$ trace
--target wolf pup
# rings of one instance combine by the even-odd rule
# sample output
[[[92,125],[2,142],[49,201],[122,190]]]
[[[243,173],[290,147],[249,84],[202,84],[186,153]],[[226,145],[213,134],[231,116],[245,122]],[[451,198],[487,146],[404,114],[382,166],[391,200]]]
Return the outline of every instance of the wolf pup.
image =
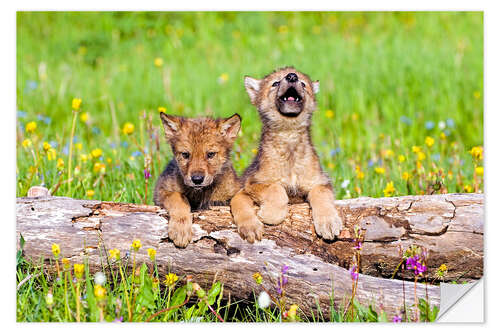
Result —
[[[240,235],[251,243],[262,238],[263,226],[260,220],[266,224],[273,225],[281,223],[287,215],[289,201],[295,203],[307,201],[311,205],[313,221],[316,233],[324,239],[331,240],[338,236],[342,226],[342,220],[334,204],[334,196],[330,179],[322,170],[318,157],[311,141],[310,130],[312,114],[316,107],[315,95],[319,90],[319,81],[312,82],[308,76],[291,67],[278,69],[261,80],[245,76],[245,87],[252,103],[257,107],[263,126],[257,155],[243,175],[244,187],[231,199],[231,210]],[[260,206],[257,215],[253,207],[254,202]]]
[[[171,146],[174,157],[168,164],[157,181],[154,193],[154,203],[168,210],[170,218],[168,233],[170,239],[179,247],[186,247],[192,238],[192,221],[191,210],[205,209],[212,205],[226,205],[242,185],[234,170],[230,157],[231,148],[240,129],[241,117],[237,114],[225,119],[200,118],[190,119],[160,113],[166,137]]]

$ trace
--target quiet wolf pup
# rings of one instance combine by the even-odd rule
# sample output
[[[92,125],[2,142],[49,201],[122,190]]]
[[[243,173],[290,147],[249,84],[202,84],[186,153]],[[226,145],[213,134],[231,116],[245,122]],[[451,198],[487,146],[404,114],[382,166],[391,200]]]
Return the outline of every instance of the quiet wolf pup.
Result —
[[[174,156],[158,179],[154,190],[154,201],[156,205],[161,206],[168,210],[170,218],[168,233],[170,239],[179,247],[186,247],[192,238],[192,221],[191,210],[205,209],[212,205],[227,205],[229,201],[242,186],[241,182],[234,170],[230,157],[231,149],[240,129],[241,119],[237,113],[226,119],[197,118],[191,119],[169,115],[162,112],[160,115],[167,140],[170,144]]]
[[[244,187],[231,199],[231,210],[240,235],[251,243],[262,238],[263,226],[260,220],[266,224],[275,225],[281,223],[287,215],[289,202],[294,203],[307,201],[311,205],[313,221],[316,233],[324,239],[332,240],[338,235],[342,227],[342,220],[334,204],[334,194],[329,177],[322,170],[319,159],[311,140],[310,130],[312,114],[316,107],[315,95],[319,90],[319,81],[312,82],[308,76],[291,67],[284,67],[259,80],[251,77],[245,77],[245,87],[252,103],[257,107],[263,126],[257,156],[243,174]],[[253,206],[254,202],[261,207],[256,214]]]

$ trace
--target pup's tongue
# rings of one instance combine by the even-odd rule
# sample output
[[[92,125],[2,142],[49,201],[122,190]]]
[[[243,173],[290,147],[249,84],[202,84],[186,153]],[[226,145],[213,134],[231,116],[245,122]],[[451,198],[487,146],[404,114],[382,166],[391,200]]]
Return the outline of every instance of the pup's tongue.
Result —
[[[288,101],[294,101],[295,99],[295,98],[290,96],[290,97],[287,98]]]

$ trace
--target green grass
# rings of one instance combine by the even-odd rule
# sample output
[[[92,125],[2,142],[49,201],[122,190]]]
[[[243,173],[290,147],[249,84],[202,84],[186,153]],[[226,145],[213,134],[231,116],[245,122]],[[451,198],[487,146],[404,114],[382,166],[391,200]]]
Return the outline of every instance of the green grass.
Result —
[[[17,22],[17,181],[16,196],[25,196],[30,186],[45,185],[55,195],[152,204],[153,183],[172,154],[164,139],[157,108],[166,107],[168,113],[192,117],[201,116],[227,117],[237,112],[243,117],[242,130],[234,148],[233,163],[240,174],[250,162],[258,145],[261,123],[243,87],[243,75],[261,77],[278,67],[292,65],[321,83],[317,109],[313,118],[312,136],[324,169],[330,174],[338,198],[483,191],[482,160],[483,128],[483,13],[377,13],[236,13],[37,13],[19,12]],[[36,274],[17,292],[19,321],[69,320],[61,303],[61,284],[47,271],[39,275],[42,265],[24,262],[18,265],[18,283],[29,274]],[[255,321],[281,321],[281,313],[260,310],[253,305],[234,304],[218,312],[228,320]],[[77,115],[72,166],[72,179],[68,179],[68,151],[71,135],[73,97],[84,101]],[[346,320],[340,312],[328,319],[309,309],[301,309],[303,320]],[[107,286],[108,297],[123,297],[124,289],[118,280]],[[382,319],[368,309],[357,308],[357,320]],[[48,311],[45,297],[51,288],[59,303]],[[147,313],[161,309],[166,302],[164,293],[157,298]],[[176,312],[174,320],[190,320],[186,307]],[[97,307],[85,309],[85,320],[95,320]],[[135,125],[135,131],[128,136],[121,130],[127,121]],[[198,314],[206,321],[217,320],[211,311]],[[91,294],[93,286],[88,276],[82,290]],[[29,122],[36,122],[37,128],[32,133],[26,130]],[[54,151],[45,152],[43,142],[49,142]],[[116,313],[109,298],[107,314]],[[144,176],[146,166],[153,177],[147,181]],[[474,157],[470,152],[474,146],[482,152]],[[103,154],[90,155],[95,148],[101,149]]]
[[[214,115],[220,118],[238,112],[243,118],[241,135],[235,144],[234,164],[240,174],[251,160],[258,143],[260,124],[256,111],[250,103],[243,86],[243,75],[261,77],[279,66],[293,65],[321,82],[317,111],[313,119],[313,138],[324,167],[331,176],[339,198],[363,196],[382,196],[388,182],[393,181],[396,195],[448,192],[483,191],[482,176],[474,177],[474,168],[483,161],[475,161],[467,151],[483,144],[483,36],[482,13],[226,13],[18,13],[17,108],[25,112],[18,116],[17,196],[25,196],[30,186],[44,183],[49,189],[66,180],[67,170],[59,177],[55,160],[48,161],[41,146],[44,141],[56,143],[57,158],[62,158],[67,168],[68,156],[62,152],[69,142],[72,115],[71,100],[75,97],[83,98],[82,112],[88,112],[89,122],[77,121],[76,136],[83,148],[75,153],[74,165],[79,165],[81,171],[72,182],[71,190],[63,182],[55,194],[84,198],[88,189],[95,190],[94,199],[143,202],[145,190],[143,173],[144,157],[131,138],[119,132],[125,122],[132,122],[136,129],[132,136],[141,148],[147,148],[152,157],[152,177],[148,189],[148,203],[152,203],[152,184],[171,154],[162,134],[157,108],[164,105],[170,113],[188,116]],[[92,172],[94,161],[81,162],[79,157],[95,148],[101,148],[106,169],[104,176]],[[421,146],[426,156],[418,170],[412,146]],[[146,131],[144,119],[139,116],[144,111],[152,119],[153,131]],[[24,128],[29,121],[37,121],[36,134],[26,134]],[[25,137],[32,139],[34,153],[20,145]],[[428,135],[436,140],[430,149],[423,143]],[[159,152],[155,140],[147,140],[148,132],[159,137]],[[356,178],[356,165],[365,174],[363,179]],[[154,66],[155,58],[163,59],[163,67]],[[384,175],[374,172],[377,165],[385,169]],[[407,181],[401,178],[405,170],[412,177]],[[390,150],[395,154],[383,159],[386,150]],[[405,162],[399,164],[397,155],[405,156]],[[445,141],[440,139],[441,131],[447,134]],[[439,129],[439,122],[447,124],[445,129]]]
[[[185,276],[179,277],[173,273],[168,273],[176,279],[167,279],[160,277],[154,256],[146,263],[135,262],[135,252],[131,247],[129,256],[119,254],[106,258],[104,253],[100,259],[102,271],[93,275],[89,271],[88,258],[84,256],[79,275],[75,266],[63,262],[61,253],[35,263],[24,257],[20,249],[17,255],[17,322],[95,322],[100,321],[115,322],[142,322],[146,321],[159,322],[171,321],[198,322],[377,322],[392,321],[383,310],[372,304],[367,307],[358,303],[356,299],[350,304],[350,295],[345,295],[342,304],[334,304],[333,289],[330,296],[330,308],[328,313],[318,305],[309,309],[296,308],[293,315],[291,300],[286,297],[287,282],[283,282],[282,287],[283,293],[266,289],[255,280],[254,287],[254,300],[229,300],[220,281],[215,281],[204,289],[191,277]],[[418,321],[428,322],[435,320],[439,309],[435,306],[431,309],[425,299],[419,299],[418,309],[419,313]],[[407,314],[400,316],[400,321],[416,322],[414,305],[406,308]],[[268,292],[272,300],[270,306],[258,301],[256,294]],[[281,282],[287,273],[281,273]]]

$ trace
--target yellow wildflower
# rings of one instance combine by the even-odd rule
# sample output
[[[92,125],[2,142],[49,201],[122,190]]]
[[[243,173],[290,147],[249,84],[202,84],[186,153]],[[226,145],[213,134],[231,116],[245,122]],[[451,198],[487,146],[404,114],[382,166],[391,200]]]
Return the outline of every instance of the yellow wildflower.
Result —
[[[484,172],[484,168],[481,166],[479,166],[475,168],[475,173],[479,176],[483,176]]]
[[[74,273],[77,278],[78,279],[82,278],[84,270],[84,265],[82,264],[74,264]]]
[[[84,113],[81,113],[80,117],[79,117],[82,122],[86,123],[88,121],[89,117],[88,113],[86,112],[82,112]]]
[[[64,168],[64,160],[62,158],[58,158],[57,160],[56,167],[60,170]]]
[[[330,110],[326,110],[325,114],[327,118],[333,119],[334,117],[334,113],[333,111],[329,109]]]
[[[357,121],[359,118],[359,117],[358,113],[353,113],[351,117],[353,121]]]
[[[408,181],[409,177],[410,179],[410,174],[407,172],[403,172],[402,177],[403,180]]]
[[[421,161],[426,159],[426,156],[424,152],[420,151],[417,153],[417,157],[418,161]]]
[[[166,275],[165,280],[164,282],[167,286],[172,287],[178,279],[178,276],[174,273],[170,273]]]
[[[96,162],[97,163],[94,163],[93,170],[95,173],[102,172],[100,173],[104,173],[106,172],[106,168],[105,164],[100,162]]]
[[[112,163],[112,159],[108,157],[106,160],[107,163],[110,164]]]
[[[54,160],[56,159],[57,153],[55,149],[54,148],[50,148],[47,153],[47,158],[49,161]]]
[[[139,239],[135,239],[132,243],[132,248],[136,251],[138,251],[142,246],[141,241]]]
[[[298,305],[294,304],[292,305],[291,305],[287,313],[287,318],[288,316],[289,320],[294,321],[296,318],[296,314],[298,307]]]
[[[476,159],[481,160],[483,159],[483,147],[481,146],[475,146],[470,150],[470,154]]]
[[[435,141],[432,137],[428,136],[425,139],[425,143],[428,147],[432,147],[434,145]]]
[[[382,156],[385,158],[389,158],[393,156],[394,156],[394,151],[390,149],[386,149],[388,150],[383,150],[382,152]]]
[[[446,272],[448,269],[446,265],[445,264],[441,264],[439,268],[440,271],[442,272]]]
[[[86,154],[80,154],[80,159],[84,162],[86,162],[89,158],[90,157]]]
[[[109,252],[110,258],[118,260],[120,259],[120,252],[117,248],[109,250]]]
[[[278,29],[280,34],[286,34],[288,31],[288,27],[284,25],[280,25]]]
[[[135,157],[131,155],[130,157],[129,155],[129,159],[132,161],[135,161]]]
[[[365,174],[364,174],[363,170],[362,172],[359,166],[356,166],[355,170],[356,174],[356,177],[361,180],[362,179],[364,179]]]
[[[219,76],[218,81],[221,85],[222,84],[228,81],[229,77],[230,76],[226,73],[223,73]]]
[[[81,150],[83,146],[82,147],[82,143],[77,143],[76,142],[75,147],[77,150]]]
[[[57,259],[60,253],[60,246],[58,244],[54,243],[52,245],[52,252],[55,258]]]
[[[162,67],[164,63],[163,59],[160,57],[158,57],[154,59],[154,65],[157,67]]]
[[[148,248],[147,250],[149,258],[150,256],[151,261],[154,261],[156,256],[156,250],[152,248]]]
[[[385,174],[385,168],[381,167],[375,167],[375,169],[374,169],[377,174]]]
[[[106,295],[106,289],[100,285],[98,284],[97,283],[94,287],[94,294],[97,299],[103,299]]]
[[[62,262],[64,269],[69,269],[70,267],[70,262],[68,258],[62,258]]]
[[[446,138],[446,134],[443,132],[440,133],[440,138],[441,140],[445,140]]]
[[[327,164],[327,167],[330,169],[334,169],[335,165],[334,163],[330,162]]]
[[[417,161],[417,169],[422,169],[423,167],[422,163],[419,161]]]
[[[453,178],[453,173],[450,169],[447,174],[449,180],[452,180]]]
[[[135,126],[130,122],[126,122],[123,127],[122,132],[123,130],[123,134],[128,135],[132,134],[134,132]]]
[[[87,190],[86,193],[87,197],[91,198],[92,197],[95,195],[95,191],[91,189]]]
[[[23,139],[22,146],[25,148],[31,147],[32,143],[33,142],[29,139],[25,139],[24,141]]]
[[[475,99],[479,99],[481,97],[481,93],[478,91],[474,91],[473,96]]]
[[[99,158],[102,154],[102,149],[98,148],[94,149],[91,152],[92,157],[97,158]]]
[[[163,112],[164,114],[167,110],[165,107],[161,106],[159,107],[158,108],[158,112]]]
[[[405,161],[406,159],[407,158],[403,155],[398,155],[398,161],[401,163]]]
[[[421,151],[421,147],[417,146],[412,146],[412,151],[415,153],[417,153]]]
[[[26,128],[26,132],[31,133],[35,132],[35,131],[37,127],[37,126],[36,122],[32,121],[28,123],[27,122]]]
[[[473,190],[471,186],[472,185],[465,185],[464,188],[465,191],[469,193],[471,193]]]
[[[73,98],[72,103],[72,108],[74,111],[78,111],[80,108],[82,101],[80,98]]]
[[[256,148],[252,148],[251,152],[255,155],[256,153],[257,155],[257,151],[258,152]]]
[[[388,197],[392,196],[394,194],[395,190],[393,182],[392,181],[388,183],[387,183],[386,187],[383,191],[385,196]]]
[[[262,283],[263,279],[262,275],[258,272],[257,272],[252,275],[252,276],[254,279],[256,283],[260,285]]]
[[[43,146],[42,144],[44,151],[47,151],[53,147],[47,142],[43,142]]]

